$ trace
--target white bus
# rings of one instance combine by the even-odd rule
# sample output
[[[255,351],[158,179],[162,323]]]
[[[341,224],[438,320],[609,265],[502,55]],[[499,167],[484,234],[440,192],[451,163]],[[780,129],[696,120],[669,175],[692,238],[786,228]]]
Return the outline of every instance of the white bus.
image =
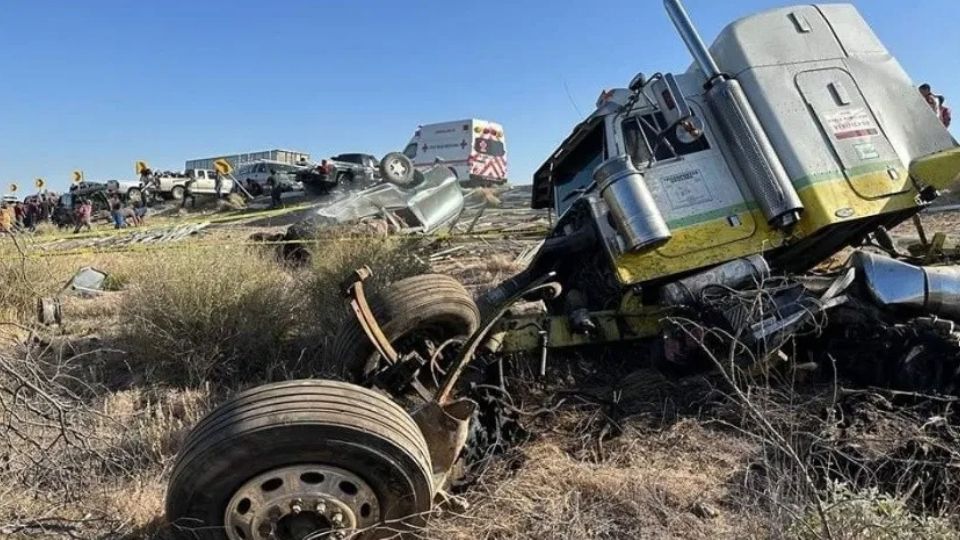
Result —
[[[435,165],[439,159],[452,170],[463,185],[495,185],[507,183],[507,162],[505,136],[502,126],[497,123],[479,119],[468,119],[419,126],[403,153],[413,161],[416,168],[425,169]]]

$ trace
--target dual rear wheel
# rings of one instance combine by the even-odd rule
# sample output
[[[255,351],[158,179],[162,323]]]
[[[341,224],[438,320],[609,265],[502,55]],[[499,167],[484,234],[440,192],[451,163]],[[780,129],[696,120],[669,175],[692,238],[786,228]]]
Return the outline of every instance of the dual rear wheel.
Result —
[[[215,540],[305,540],[309,538],[372,539],[397,536],[398,532],[421,526],[432,505],[434,490],[429,448],[414,420],[387,395],[354,384],[324,380],[297,380],[263,385],[241,393],[209,414],[192,430],[178,456],[167,491],[167,519],[179,537]],[[464,338],[479,326],[479,314],[471,298],[459,283],[446,276],[428,275],[398,281],[373,298],[371,305],[389,340],[400,349]],[[342,326],[331,352],[358,383],[381,362],[352,317]]]

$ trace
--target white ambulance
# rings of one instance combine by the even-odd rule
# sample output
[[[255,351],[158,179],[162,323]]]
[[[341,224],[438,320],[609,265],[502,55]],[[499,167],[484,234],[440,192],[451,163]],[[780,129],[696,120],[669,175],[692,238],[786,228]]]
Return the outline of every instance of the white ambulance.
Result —
[[[456,175],[461,184],[468,186],[503,184],[507,182],[507,161],[504,131],[500,124],[480,119],[468,119],[419,126],[403,153],[413,161],[416,168],[422,170],[435,165],[438,159],[448,166]]]

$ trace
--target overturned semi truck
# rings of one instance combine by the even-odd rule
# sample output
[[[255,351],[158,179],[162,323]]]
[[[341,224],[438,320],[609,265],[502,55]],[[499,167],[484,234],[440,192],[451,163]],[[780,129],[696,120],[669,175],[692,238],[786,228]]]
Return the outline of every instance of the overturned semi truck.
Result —
[[[396,282],[369,300],[364,291],[365,268],[342,285],[355,316],[345,324],[327,354],[342,366],[350,381],[302,380],[265,385],[242,393],[204,418],[186,440],[171,476],[167,499],[167,518],[187,538],[235,539],[387,538],[424,524],[436,496],[446,488],[466,440],[476,406],[463,392],[462,377],[494,364],[475,361],[478,356],[624,343],[665,366],[682,368],[696,362],[703,345],[677,331],[675,321],[682,318],[736,337],[747,350],[774,350],[783,339],[816,325],[805,344],[813,358],[834,357],[841,368],[904,385],[923,385],[945,393],[957,390],[960,344],[953,322],[960,319],[960,270],[903,255],[884,231],[913,217],[960,174],[960,148],[917,93],[910,79],[852,5],[821,5],[780,8],[747,17],[727,26],[708,50],[678,0],[665,0],[666,10],[695,62],[684,74],[637,75],[626,87],[603,92],[595,108],[535,173],[532,206],[554,208],[558,219],[527,269],[474,300],[456,280],[440,275],[419,276]],[[546,312],[515,316],[509,308],[520,299],[543,301]],[[810,270],[845,250],[849,261],[829,271]],[[739,362],[766,358],[753,353]]]

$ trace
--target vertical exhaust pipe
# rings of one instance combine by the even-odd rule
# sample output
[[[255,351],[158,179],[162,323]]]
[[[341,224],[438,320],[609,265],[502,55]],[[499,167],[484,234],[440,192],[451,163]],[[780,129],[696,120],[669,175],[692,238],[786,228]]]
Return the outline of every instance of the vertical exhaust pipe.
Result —
[[[718,77],[722,77],[720,70],[691,20],[680,0],[664,0],[664,5],[669,16],[689,51],[709,82]]]
[[[768,223],[775,228],[789,230],[798,222],[804,208],[790,179],[772,144],[739,82],[723,73],[705,45],[680,0],[664,0],[664,5],[680,36],[707,79],[705,101],[716,118],[737,163],[756,201]]]

